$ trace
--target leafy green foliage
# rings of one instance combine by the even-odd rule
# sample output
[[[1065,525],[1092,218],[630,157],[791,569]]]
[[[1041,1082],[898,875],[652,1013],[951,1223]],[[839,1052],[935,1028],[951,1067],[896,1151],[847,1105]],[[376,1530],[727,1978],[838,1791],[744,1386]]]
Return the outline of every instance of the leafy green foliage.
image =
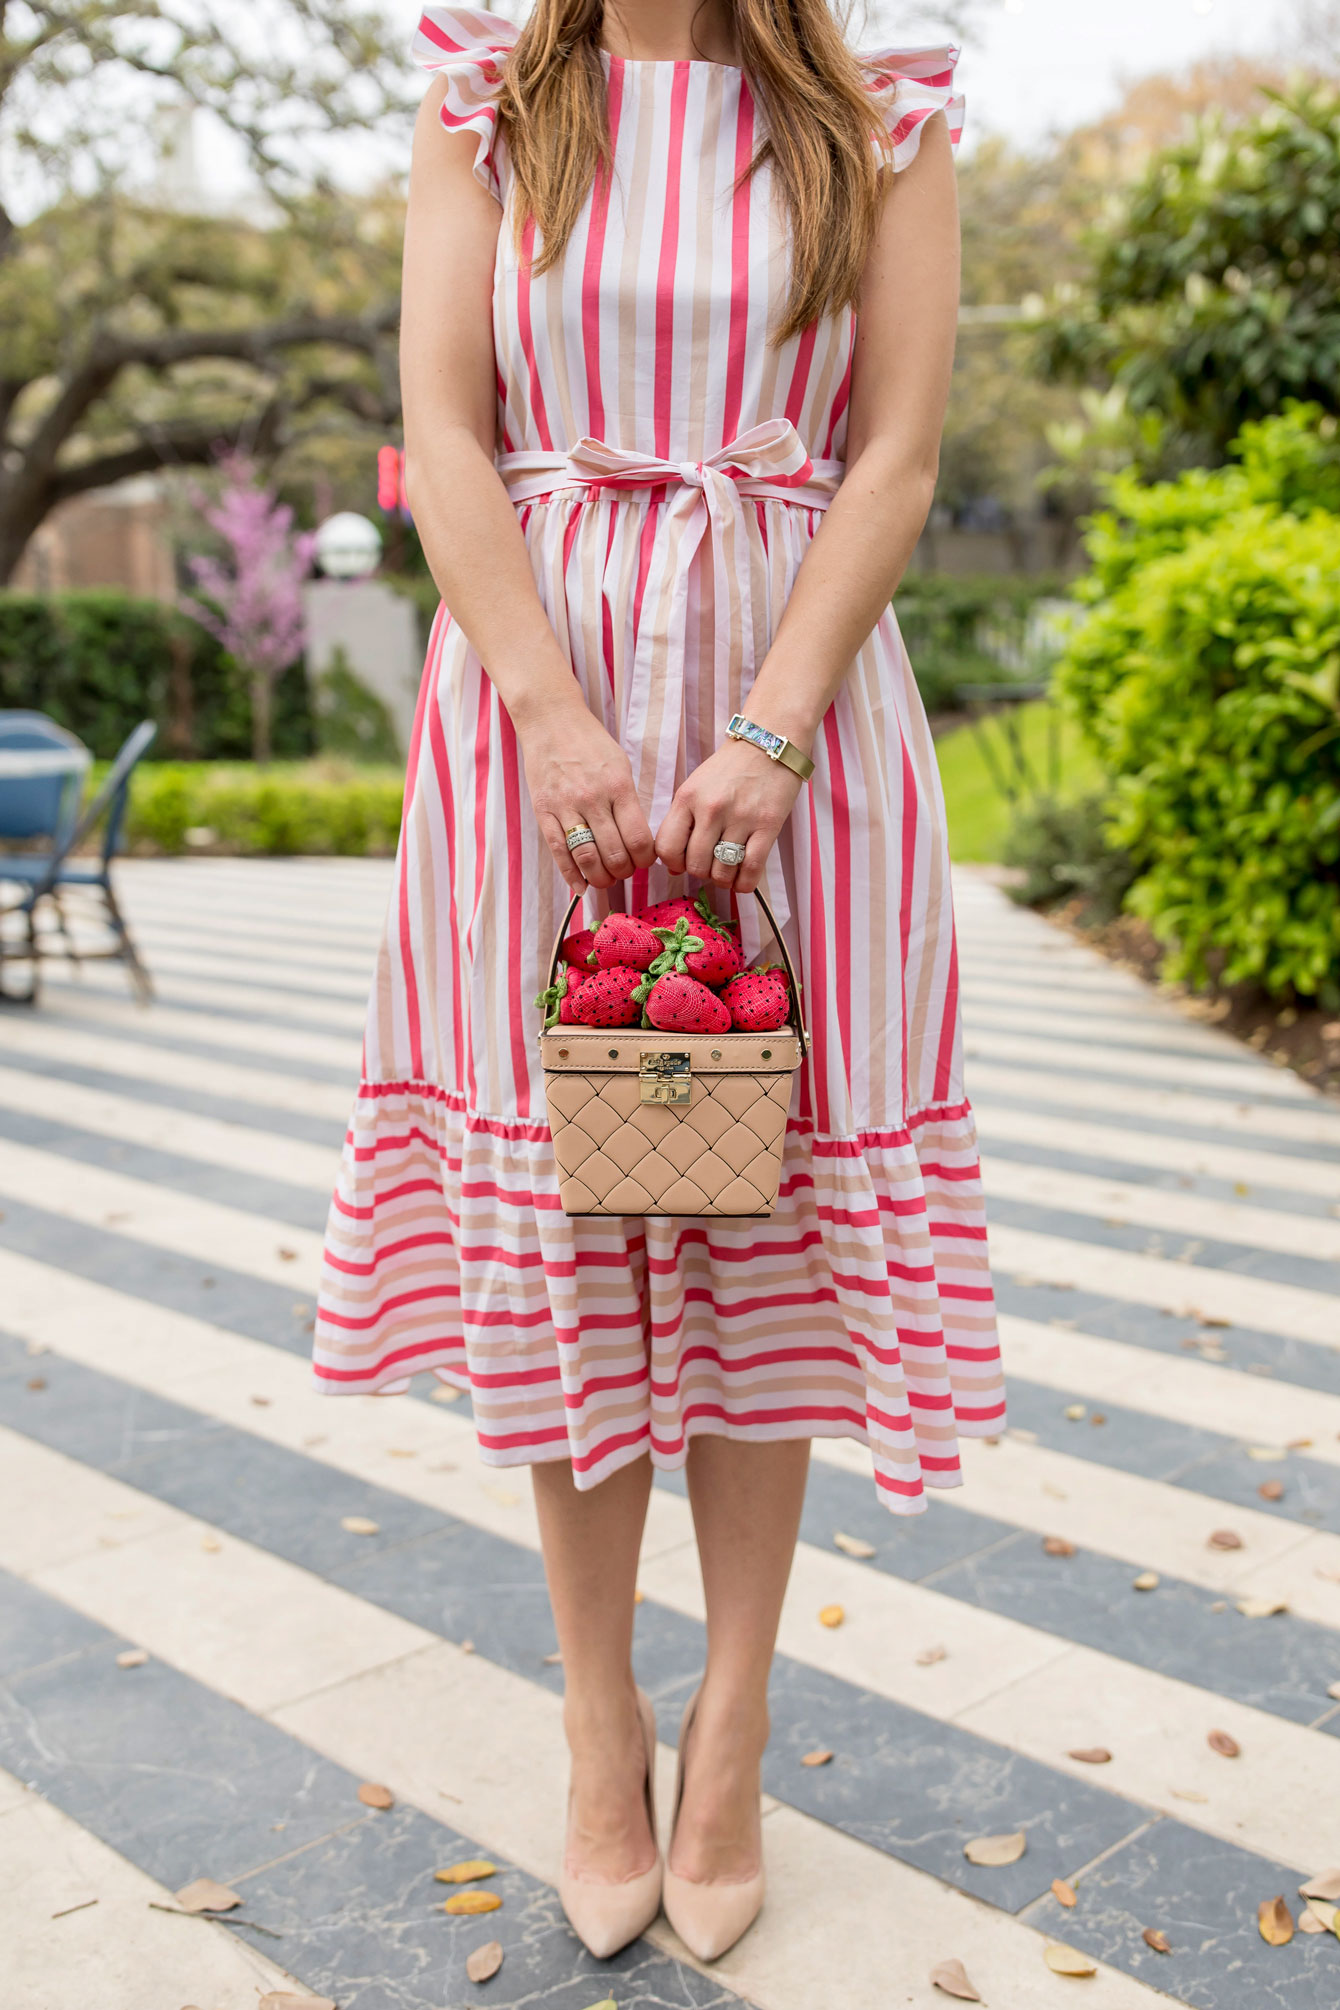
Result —
[[[1099,788],[1068,802],[1042,797],[1017,809],[1001,849],[1002,862],[1023,871],[1023,877],[1009,892],[1022,905],[1045,907],[1076,897],[1083,899],[1087,919],[1099,924],[1112,921],[1120,913],[1137,871],[1128,851],[1110,842],[1107,827],[1110,799],[1107,791]]]
[[[1038,674],[1041,666],[1030,662],[1030,617],[1040,600],[1057,596],[1061,585],[1055,578],[1005,575],[979,577],[918,573],[905,576],[893,605],[924,704],[931,714],[958,709],[957,688],[963,684],[1001,684]]]
[[[1074,709],[1115,785],[1108,839],[1130,851],[1139,873],[1126,901],[1170,947],[1168,975],[1193,981],[1254,982],[1275,996],[1292,992],[1340,1003],[1340,470],[1334,423],[1312,407],[1246,430],[1235,467],[1148,488],[1121,478],[1088,535],[1095,571],[1084,592],[1093,609],[1070,643],[1058,671],[1058,692]]]
[[[1164,151],[1090,239],[1094,266],[1089,286],[1056,308],[1041,339],[1040,360],[1051,378],[1121,386],[1132,414],[1160,413],[1213,457],[1221,454],[1244,420],[1272,415],[1289,397],[1313,400],[1332,413],[1340,409],[1340,89],[1314,81],[1277,94],[1259,119],[1228,133],[1207,121],[1190,142]]]
[[[127,824],[127,844],[172,853],[201,848],[257,855],[384,855],[395,851],[402,809],[403,777],[400,768],[354,768],[332,761],[296,765],[236,766],[220,763],[142,763],[133,778]]]

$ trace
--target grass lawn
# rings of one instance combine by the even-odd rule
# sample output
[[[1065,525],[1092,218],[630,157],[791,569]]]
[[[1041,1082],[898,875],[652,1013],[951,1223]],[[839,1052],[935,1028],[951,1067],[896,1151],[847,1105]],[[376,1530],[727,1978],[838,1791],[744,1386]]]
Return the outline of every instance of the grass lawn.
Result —
[[[946,801],[951,858],[965,862],[996,862],[1013,812],[993,778],[975,732],[965,724],[948,730],[937,739],[936,748]],[[1081,793],[1100,782],[1100,770],[1072,723],[1063,720],[1060,730],[1060,775],[1058,793],[1062,798]],[[1023,752],[1035,777],[1045,788],[1049,775],[1048,706],[1041,701],[1020,706],[1013,715]],[[993,719],[981,730],[990,735],[998,766],[1011,773],[1009,748],[999,721]]]

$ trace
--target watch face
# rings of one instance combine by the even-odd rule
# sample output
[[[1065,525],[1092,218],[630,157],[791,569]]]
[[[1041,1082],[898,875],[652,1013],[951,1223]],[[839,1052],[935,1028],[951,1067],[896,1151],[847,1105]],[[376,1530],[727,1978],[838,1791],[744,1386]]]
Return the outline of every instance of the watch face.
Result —
[[[746,739],[768,752],[780,749],[785,743],[784,737],[770,732],[755,724],[741,715],[735,715],[729,723],[728,732],[737,737]]]

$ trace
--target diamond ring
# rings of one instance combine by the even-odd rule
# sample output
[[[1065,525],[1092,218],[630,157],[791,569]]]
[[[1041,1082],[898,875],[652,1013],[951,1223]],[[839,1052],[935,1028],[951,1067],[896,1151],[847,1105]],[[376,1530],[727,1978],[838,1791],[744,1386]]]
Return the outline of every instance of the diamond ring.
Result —
[[[568,849],[572,851],[582,845],[595,842],[594,833],[590,828],[583,824],[579,824],[566,830],[565,837]]]
[[[746,855],[746,845],[722,839],[713,848],[713,857],[724,865],[737,866],[744,862]]]

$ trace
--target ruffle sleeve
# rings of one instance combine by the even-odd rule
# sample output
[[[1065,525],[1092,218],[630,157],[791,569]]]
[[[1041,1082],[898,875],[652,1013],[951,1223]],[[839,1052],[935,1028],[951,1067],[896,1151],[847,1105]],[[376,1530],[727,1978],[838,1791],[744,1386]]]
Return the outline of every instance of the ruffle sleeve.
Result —
[[[960,52],[953,44],[905,49],[884,49],[862,52],[860,58],[868,90],[878,102],[880,115],[892,145],[891,165],[896,172],[908,166],[918,151],[923,123],[936,112],[945,112],[952,147],[957,150],[963,128],[964,98],[955,86],[954,75]]]
[[[447,90],[440,112],[441,123],[450,131],[472,131],[478,140],[472,169],[476,178],[501,202],[500,139],[496,99],[503,59],[518,39],[519,28],[501,17],[480,10],[431,6],[423,11],[410,49],[414,61],[425,70],[443,75]]]

